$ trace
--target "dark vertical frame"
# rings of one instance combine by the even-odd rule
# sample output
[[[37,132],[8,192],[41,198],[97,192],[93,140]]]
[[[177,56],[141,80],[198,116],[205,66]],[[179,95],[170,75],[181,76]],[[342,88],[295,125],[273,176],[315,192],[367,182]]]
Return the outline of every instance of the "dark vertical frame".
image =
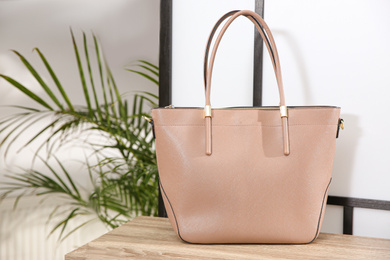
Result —
[[[344,206],[343,213],[343,234],[353,235],[353,214],[354,208],[349,206]]]
[[[171,104],[172,94],[172,7],[173,9],[172,0],[160,0],[160,39],[159,78],[159,106],[161,107],[166,106]],[[254,41],[254,67],[253,106],[261,106],[262,102],[262,68],[263,46],[261,37],[256,30]],[[264,0],[255,0],[255,12],[256,12],[263,17],[264,9]],[[166,217],[166,214],[161,195],[159,191],[159,209],[158,216],[162,217]],[[222,4],[223,0],[221,0]]]
[[[172,0],[161,0],[160,5],[160,34],[159,67],[159,106],[163,107],[171,104],[172,94]],[[167,213],[166,213],[163,200],[161,194],[160,186],[159,185],[158,212],[158,217],[167,217]]]
[[[253,85],[254,83],[253,90],[253,106],[262,106],[262,91],[263,69],[263,41],[261,37],[256,28],[254,28],[255,32],[254,37],[254,62]],[[264,17],[264,0],[255,0],[255,12],[259,14],[262,17]]]
[[[159,107],[170,105],[172,96],[172,0],[161,0],[160,5],[160,34],[159,67]]]

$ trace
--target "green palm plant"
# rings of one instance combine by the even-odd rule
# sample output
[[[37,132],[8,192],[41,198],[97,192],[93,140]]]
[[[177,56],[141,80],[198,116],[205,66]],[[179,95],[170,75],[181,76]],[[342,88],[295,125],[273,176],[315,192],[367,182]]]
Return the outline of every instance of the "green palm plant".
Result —
[[[35,102],[38,107],[13,106],[21,111],[0,120],[0,132],[3,136],[0,145],[3,149],[5,156],[21,137],[34,130],[33,135],[21,146],[21,150],[33,143],[38,143],[34,158],[42,161],[48,171],[32,169],[22,169],[18,172],[7,176],[10,181],[2,184],[1,198],[17,195],[15,206],[20,198],[26,195],[44,196],[50,194],[57,194],[67,199],[68,203],[57,207],[49,217],[56,215],[62,216],[51,231],[61,230],[59,238],[64,239],[78,228],[88,223],[89,219],[73,230],[67,230],[68,223],[76,218],[87,215],[91,216],[90,220],[98,218],[110,228],[114,228],[137,215],[156,215],[158,206],[158,186],[156,160],[153,143],[152,128],[142,116],[148,115],[148,106],[157,106],[158,97],[151,92],[139,92],[133,96],[133,102],[131,107],[118,89],[111,71],[103,55],[96,36],[92,36],[93,42],[92,53],[88,45],[87,35],[83,32],[83,52],[78,46],[74,35],[71,30],[72,41],[81,83],[81,88],[86,104],[75,106],[46,58],[38,48],[34,48],[54,84],[50,86],[26,58],[17,51],[13,51],[40,85],[45,96],[39,95],[13,78],[0,74],[2,78]],[[85,157],[82,163],[93,188],[86,192],[77,184],[77,180],[67,167],[65,162],[57,158],[57,152],[67,144],[76,144],[88,148],[90,152]],[[133,68],[126,69],[140,75],[158,85],[159,68],[148,62],[142,60]],[[40,154],[44,149],[47,157],[43,158]],[[95,57],[95,64],[91,58]],[[37,125],[41,128],[36,130]]]

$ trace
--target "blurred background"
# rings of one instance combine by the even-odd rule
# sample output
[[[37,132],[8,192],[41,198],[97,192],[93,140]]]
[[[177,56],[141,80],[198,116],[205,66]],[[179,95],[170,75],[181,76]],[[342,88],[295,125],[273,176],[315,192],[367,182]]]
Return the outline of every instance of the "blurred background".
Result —
[[[73,103],[81,105],[85,103],[70,31],[71,28],[81,52],[83,48],[83,31],[86,35],[89,47],[93,50],[92,32],[97,36],[102,50],[115,78],[119,90],[130,103],[135,91],[147,91],[158,93],[156,86],[138,75],[123,68],[132,66],[141,59],[158,65],[159,41],[159,10],[160,2],[156,0],[117,0],[113,1],[97,0],[12,0],[6,1],[0,0],[0,74],[10,76],[40,95],[45,96],[43,89],[17,56],[10,50],[16,50],[24,56],[50,85],[55,85],[34,48],[38,47],[50,64]],[[26,196],[20,200],[17,210],[13,210],[14,198],[6,198],[0,205],[0,259],[63,259],[64,254],[110,230],[97,219],[74,233],[60,244],[58,240],[59,231],[48,237],[56,222],[54,218],[48,223],[48,216],[56,206],[62,203],[60,198],[50,195],[43,204],[38,196]],[[4,175],[19,171],[19,167],[29,168],[34,152],[38,144],[34,144],[18,153],[20,147],[27,139],[22,137],[11,151],[5,160],[4,155],[4,147],[0,149],[0,188],[7,180]],[[6,105],[19,105],[37,107],[37,105],[5,80],[0,77],[0,117],[5,117],[19,111]],[[79,186],[87,189],[91,188],[88,175],[77,162],[66,166]],[[85,156],[82,149],[64,149],[58,156],[65,161],[78,159]],[[69,224],[68,231],[81,224],[85,219],[81,218]],[[43,163],[38,160],[35,164],[35,169],[45,169]],[[0,141],[4,139],[5,134],[1,134]]]

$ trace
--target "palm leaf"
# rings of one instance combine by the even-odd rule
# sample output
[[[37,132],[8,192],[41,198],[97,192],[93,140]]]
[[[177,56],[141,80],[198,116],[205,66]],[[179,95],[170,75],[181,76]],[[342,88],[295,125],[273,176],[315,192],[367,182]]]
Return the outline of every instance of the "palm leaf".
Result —
[[[99,118],[101,122],[102,120],[102,115],[97,95],[93,78],[93,74],[92,72],[90,59],[89,55],[88,50],[86,35],[87,34],[83,33],[84,47],[85,59],[87,63],[88,72],[93,95],[94,96],[95,104],[96,108],[95,108]]]
[[[110,114],[109,107],[106,90],[104,80],[104,75],[101,57],[99,49],[99,45],[97,41],[97,39],[95,35],[93,35],[93,36],[95,51],[97,59],[97,63],[99,70],[100,81],[103,95],[104,101],[104,105],[106,117],[106,121],[109,128],[111,124],[110,118]]]
[[[15,80],[7,76],[0,74],[0,78],[1,77],[7,81],[12,85],[21,91],[30,98],[32,99],[41,105],[50,110],[53,110],[53,108],[44,101],[44,100],[34,93],[21,84]]]
[[[17,108],[23,110],[34,112],[40,112],[40,110],[35,108],[28,107],[17,105],[11,105],[7,106],[0,106],[2,107],[6,107]]]
[[[152,73],[156,76],[159,77],[159,72],[151,68],[150,67],[150,66],[141,65],[137,65],[142,68],[143,68]]]
[[[38,53],[46,68],[50,74],[57,87],[57,88],[60,92],[63,98],[67,104],[70,111],[74,111],[73,105],[72,104],[64,89],[61,84],[56,75],[52,69],[50,65],[43,54],[42,53],[38,48],[34,48],[34,50]]]
[[[62,237],[65,230],[70,220],[77,216],[80,209],[80,208],[76,207],[78,208],[73,209],[65,219],[61,221],[53,228],[49,234],[49,236],[53,234],[57,229],[61,228],[61,231],[59,235],[59,241],[61,237]]]
[[[139,71],[131,69],[125,69],[128,71],[133,72],[142,76],[149,80],[158,85],[159,84],[158,80],[155,79],[151,76],[146,73]]]
[[[24,56],[23,56],[18,52],[14,50],[13,51],[21,60],[25,66],[39,83],[40,85],[43,89],[48,95],[51,99],[58,107],[59,109],[63,110],[63,107],[57,98],[53,93],[46,83],[45,83],[41,77],[33,67],[25,58]]]
[[[93,115],[92,110],[91,103],[87,86],[85,79],[85,77],[82,65],[81,60],[76,42],[74,35],[72,30],[70,30],[73,44],[73,46],[77,62],[77,64],[81,81],[83,90],[84,91],[84,95],[88,109],[89,113],[89,115],[92,119]]]
[[[159,77],[159,71],[158,67],[144,60],[138,60],[139,64],[140,63],[142,64],[134,65],[140,68],[142,68],[146,70],[146,72],[143,72],[139,70],[130,69],[128,68],[124,68],[128,71],[133,72],[140,75],[145,78],[151,81],[157,85],[159,85],[158,79]],[[147,73],[149,72],[153,74],[158,78],[155,78]]]
[[[8,153],[8,152],[15,142],[27,129],[31,128],[32,123],[35,123],[47,117],[46,116],[46,115],[33,114],[29,113],[29,115],[17,118],[17,121],[14,123],[19,122],[16,126],[13,127],[11,131],[7,134],[0,144],[1,145],[3,145],[8,140],[8,144],[6,148],[4,153],[4,157],[6,157]],[[14,136],[9,142],[8,139],[12,136]]]
[[[143,60],[137,60],[140,62],[144,64],[145,64],[151,68],[152,68],[156,71],[158,72],[159,70],[159,68],[155,65],[147,61]]]
[[[63,241],[75,232],[85,226],[91,222],[95,220],[95,218],[94,220],[93,218],[89,220],[84,222],[77,226],[73,229],[70,231],[65,235],[58,237],[61,239],[61,243]],[[62,223],[66,223],[66,221],[61,221],[63,222],[59,222]],[[54,231],[51,233],[52,234]]]

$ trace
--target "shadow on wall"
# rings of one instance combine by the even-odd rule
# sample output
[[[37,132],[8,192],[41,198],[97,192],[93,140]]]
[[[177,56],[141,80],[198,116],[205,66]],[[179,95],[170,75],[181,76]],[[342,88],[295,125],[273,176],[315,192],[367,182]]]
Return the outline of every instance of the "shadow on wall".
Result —
[[[343,114],[341,109],[341,115],[339,116],[345,120],[346,129],[340,132],[339,138],[336,143],[336,150],[333,171],[333,178],[329,194],[344,196],[350,196],[351,186],[353,179],[353,174],[355,165],[355,158],[358,147],[359,140],[362,136],[362,130],[359,124],[359,116],[351,114]],[[277,31],[278,36],[284,38],[284,42],[288,44],[292,57],[296,63],[302,90],[303,102],[305,105],[312,104],[314,99],[312,91],[310,87],[306,66],[303,57],[303,53],[301,50],[299,45],[292,35],[285,31]]]
[[[351,189],[351,185],[353,181],[353,175],[355,163],[356,152],[358,149],[359,141],[362,136],[362,129],[359,125],[359,116],[351,114],[341,114],[341,118],[343,118],[345,122],[345,129],[340,131],[339,139],[337,140],[335,157],[333,171],[333,179],[329,194],[344,196],[350,196]]]
[[[340,117],[344,119],[346,128],[340,132],[339,138],[336,143],[336,150],[333,171],[333,178],[329,194],[341,196],[350,196],[353,179],[353,172],[354,172],[356,152],[358,148],[359,142],[362,136],[362,129],[359,125],[359,116],[352,114],[344,114],[342,109]],[[303,97],[303,105],[313,104],[314,97],[312,89],[310,87],[309,78],[307,74],[308,70],[303,58],[304,54],[297,40],[289,32],[281,30],[274,30],[275,35],[276,35],[283,40],[279,41],[286,44],[292,59],[293,59],[296,66],[295,72],[298,73],[298,77]]]
[[[273,30],[274,34],[278,36],[278,37],[283,39],[279,41],[286,43],[289,50],[288,52],[291,56],[294,61],[297,69],[295,69],[299,74],[298,78],[299,78],[303,96],[303,104],[312,104],[313,97],[309,82],[309,78],[307,75],[307,71],[305,63],[303,58],[304,56],[300,46],[293,36],[289,32],[281,30]],[[282,75],[283,73],[283,64],[282,67]]]

